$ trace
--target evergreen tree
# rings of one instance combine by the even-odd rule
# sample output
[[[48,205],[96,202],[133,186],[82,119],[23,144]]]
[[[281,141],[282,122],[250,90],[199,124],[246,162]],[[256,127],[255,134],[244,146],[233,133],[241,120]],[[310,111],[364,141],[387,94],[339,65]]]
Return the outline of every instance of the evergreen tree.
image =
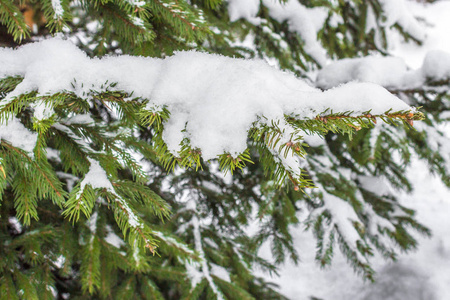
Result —
[[[417,248],[413,230],[429,236],[429,230],[414,219],[414,212],[398,203],[398,194],[412,189],[404,173],[413,155],[418,155],[450,187],[450,145],[438,125],[449,120],[450,53],[429,53],[420,70],[409,70],[401,59],[389,57],[389,40],[395,34],[418,43],[425,38],[420,22],[406,11],[402,0],[341,1],[195,0],[10,1],[0,0],[2,46],[24,46],[15,50],[8,48],[0,50],[0,151],[1,223],[0,299],[89,299],[284,299],[274,285],[255,275],[256,269],[276,274],[279,262],[300,260],[288,227],[303,223],[317,237],[317,261],[322,267],[330,264],[337,245],[353,268],[368,280],[375,279],[370,260],[376,250],[388,259],[395,259],[397,252]],[[326,92],[306,88],[309,101],[298,100],[309,113],[284,113],[283,118],[260,115],[249,124],[246,149],[215,152],[217,139],[207,142],[195,140],[202,128],[194,127],[195,119],[182,116],[197,107],[165,99],[184,96],[186,100],[197,90],[224,100],[202,86],[205,82],[237,98],[232,86],[221,88],[220,80],[249,88],[244,98],[276,96],[280,102],[304,81]],[[140,66],[158,70],[158,88],[148,95],[138,83],[125,81]],[[261,63],[192,53],[171,55],[180,50],[194,50],[231,57],[263,59],[302,78],[276,72]],[[391,102],[397,99],[378,86],[350,84],[336,89],[330,89],[353,80],[375,82],[420,111]],[[104,57],[101,61],[88,59],[66,41],[52,39],[36,44],[27,44],[56,34],[70,40],[91,57]],[[271,242],[274,263],[258,257],[258,250],[264,242]],[[356,102],[339,105],[328,100],[357,100],[381,98],[368,107]],[[163,58],[159,60],[105,56],[124,54]],[[224,128],[214,133],[220,137],[239,135]],[[201,68],[193,79],[188,76],[207,60],[212,67]],[[219,81],[207,81],[215,71],[221,76]],[[298,219],[301,209],[309,214],[306,220]],[[179,146],[169,140],[179,132]],[[123,75],[114,77],[114,63]],[[313,102],[322,100],[330,106],[322,107]],[[138,81],[147,86],[151,81]]]

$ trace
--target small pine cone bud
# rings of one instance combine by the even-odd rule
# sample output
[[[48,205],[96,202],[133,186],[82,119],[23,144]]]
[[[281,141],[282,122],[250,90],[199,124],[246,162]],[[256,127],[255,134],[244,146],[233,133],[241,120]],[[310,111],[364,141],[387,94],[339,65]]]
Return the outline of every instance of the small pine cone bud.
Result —
[[[406,120],[409,125],[412,126],[413,126],[413,120],[412,119],[408,119]]]

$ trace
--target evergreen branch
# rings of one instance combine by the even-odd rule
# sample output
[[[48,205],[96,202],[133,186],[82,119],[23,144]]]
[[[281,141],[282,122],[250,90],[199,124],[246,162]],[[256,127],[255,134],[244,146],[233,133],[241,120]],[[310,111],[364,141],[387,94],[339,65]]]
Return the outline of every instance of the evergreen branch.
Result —
[[[42,170],[40,166],[27,155],[24,151],[17,148],[2,140],[1,145],[15,152],[26,159],[31,165],[33,165],[36,170],[38,170],[41,175],[53,190],[59,198],[63,198],[64,193],[55,183],[51,181],[49,177],[44,170]],[[56,201],[56,203],[61,203],[61,201]]]
[[[225,294],[228,299],[234,299],[251,300],[255,300],[255,298],[250,294],[242,288],[240,287],[239,286],[237,282],[228,282],[218,277],[213,275],[214,282],[217,284],[221,291]]]
[[[154,213],[162,220],[169,218],[171,213],[170,208],[167,202],[149,188],[145,186],[140,185],[136,185],[134,182],[121,180],[112,183],[115,190],[121,194],[126,195],[128,199],[135,199],[140,198],[142,202],[146,207],[151,206]]]
[[[155,300],[163,300],[165,299],[157,285],[150,279],[148,278],[144,278],[141,282],[141,284],[140,295],[142,299]]]
[[[100,265],[100,245],[98,239],[93,232],[90,241],[82,248],[82,256],[80,272],[81,276],[82,287],[83,291],[87,291],[92,295],[100,286],[100,276],[101,272]]]
[[[171,0],[166,1],[156,0],[152,0],[150,3],[150,7],[154,10],[158,11],[165,19],[171,23],[177,24],[173,20],[173,18],[179,21],[184,25],[185,31],[179,30],[177,26],[174,27],[179,33],[181,35],[186,37],[190,36],[188,34],[189,30],[195,31],[208,29],[206,26],[202,27],[199,26],[203,24],[197,20],[191,11],[186,7],[188,6],[183,6],[184,2],[183,0],[174,2]],[[170,15],[172,18],[169,18]]]
[[[192,300],[199,299],[204,291],[207,287],[208,286],[208,282],[205,277],[196,285],[184,295],[181,299],[186,300]]]
[[[144,242],[144,247],[148,249],[153,255],[156,254],[156,248],[157,246],[155,242],[151,237],[151,233],[145,233],[144,230],[148,231],[145,225],[139,217],[131,210],[120,196],[116,195],[111,195],[114,199],[114,204],[118,206],[119,209],[114,211],[117,213],[115,214],[117,223],[122,230],[125,237],[128,229],[129,229],[139,237],[139,241]],[[133,241],[132,245],[135,240],[131,234],[128,241]],[[132,222],[139,222],[138,224],[130,223],[130,220],[136,220]],[[110,201],[110,197],[106,197],[109,203]],[[125,217],[123,220],[123,216]]]
[[[30,34],[22,14],[17,7],[12,1],[8,0],[0,0],[0,22],[6,26],[8,30],[8,33],[13,35],[14,41],[21,42],[23,38],[27,38]]]
[[[124,12],[113,5],[109,3],[101,4],[101,11],[106,24],[111,24],[116,30],[119,34],[119,36],[129,43],[135,45],[139,45],[145,42],[153,41],[155,34],[150,23],[141,20],[143,24],[140,24],[132,21],[132,16],[124,14]],[[107,11],[107,14],[103,13]]]
[[[68,217],[69,221],[76,222],[78,221],[80,216],[81,211],[88,219],[91,215],[91,213],[96,201],[96,194],[92,186],[88,184],[81,190],[80,184],[78,184],[71,192],[68,200],[65,204],[65,209],[62,214],[64,217]]]
[[[14,99],[9,99],[3,103],[0,103],[0,121],[2,124],[6,122],[9,118],[18,114],[23,110],[31,103],[35,100],[36,92],[28,92],[30,93],[23,94],[13,98]]]
[[[42,9],[44,15],[47,22],[47,26],[50,30],[50,32],[58,32],[63,30],[64,26],[68,26],[66,22],[70,20],[72,17],[70,14],[69,1],[65,0],[60,0],[56,1],[52,0],[45,0],[41,1]]]
[[[0,299],[3,300],[19,300],[19,298],[17,295],[16,287],[14,286],[14,282],[11,275],[13,275],[9,272],[2,272],[2,276],[0,278],[0,287],[2,291],[0,295]],[[12,272],[17,270],[11,270],[11,272]]]

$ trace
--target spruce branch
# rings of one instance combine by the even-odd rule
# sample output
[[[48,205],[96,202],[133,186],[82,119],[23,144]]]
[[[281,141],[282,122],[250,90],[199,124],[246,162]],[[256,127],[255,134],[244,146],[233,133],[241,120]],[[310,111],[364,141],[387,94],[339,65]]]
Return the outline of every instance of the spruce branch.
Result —
[[[1,23],[7,26],[8,32],[10,34],[12,34],[14,41],[19,42],[26,38],[30,35],[29,29],[25,23],[24,17],[18,8],[13,1],[7,0],[0,0],[0,17]]]

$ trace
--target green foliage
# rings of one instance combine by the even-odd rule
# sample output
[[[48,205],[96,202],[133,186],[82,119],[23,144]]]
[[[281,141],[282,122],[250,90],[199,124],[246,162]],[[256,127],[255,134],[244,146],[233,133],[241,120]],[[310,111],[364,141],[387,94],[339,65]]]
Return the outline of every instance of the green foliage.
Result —
[[[19,42],[23,39],[29,36],[30,32],[25,23],[25,20],[18,7],[13,1],[7,0],[2,0],[0,3],[0,22],[7,27],[7,32],[12,35],[13,39]]]
[[[165,107],[148,108],[149,99],[140,99],[115,89],[115,83],[105,83],[99,91],[94,90],[81,98],[68,92],[40,96],[33,89],[6,101],[5,97],[23,81],[20,77],[0,78],[0,121],[2,125],[16,119],[38,138],[32,154],[2,139],[0,147],[0,299],[51,299],[66,294],[75,299],[285,299],[272,284],[254,275],[255,267],[275,275],[279,263],[300,261],[291,232],[293,225],[306,225],[317,238],[316,260],[321,267],[330,266],[335,251],[342,251],[356,271],[372,281],[374,273],[369,261],[376,250],[388,259],[395,259],[398,251],[410,251],[418,246],[412,230],[428,236],[430,231],[415,220],[415,212],[399,204],[397,190],[410,192],[411,186],[405,173],[412,156],[417,155],[450,187],[448,159],[445,155],[446,137],[437,127],[449,117],[441,113],[449,110],[448,78],[429,80],[421,90],[390,90],[419,108],[420,112],[388,111],[383,114],[323,111],[311,120],[289,115],[277,123],[255,122],[248,134],[248,149],[236,156],[224,153],[214,160],[203,161],[200,150],[192,148],[188,139],[184,140],[178,157],[169,151],[161,135],[171,112]],[[63,32],[65,36],[80,40],[79,44],[89,55],[126,54],[163,57],[179,50],[194,49],[236,57],[272,59],[283,69],[291,71],[311,82],[309,72],[321,67],[305,49],[305,41],[287,23],[273,19],[264,5],[259,9],[260,25],[240,19],[230,23],[226,2],[219,0],[172,1],[168,0],[129,1],[121,0],[82,1],[61,1],[62,13],[57,12],[51,1],[20,1],[30,5],[37,19],[44,17],[36,32],[27,28],[17,1],[0,0],[0,19],[14,44],[32,37]],[[359,56],[375,51],[386,54],[387,42],[383,8],[378,1],[318,1],[298,1],[308,7],[328,8],[328,14],[317,36],[329,57],[334,59]],[[396,189],[382,194],[373,191],[366,181],[375,179],[383,180]],[[354,213],[355,220],[342,220],[334,212],[332,204],[338,204]],[[258,250],[267,242],[272,249],[273,263],[258,256]],[[39,105],[53,110],[51,115],[43,119],[34,118],[33,111]],[[367,13],[370,8],[377,18],[376,27],[366,33]],[[293,157],[301,159],[301,168],[294,170],[285,161]],[[393,28],[406,38],[417,40],[397,24]],[[256,219],[258,223],[255,235],[248,237],[248,228]],[[102,178],[100,187],[85,180],[91,176]],[[412,129],[413,121],[421,121],[421,127]],[[348,239],[347,230],[354,232],[355,240]],[[337,24],[332,21],[337,16],[343,20]]]

